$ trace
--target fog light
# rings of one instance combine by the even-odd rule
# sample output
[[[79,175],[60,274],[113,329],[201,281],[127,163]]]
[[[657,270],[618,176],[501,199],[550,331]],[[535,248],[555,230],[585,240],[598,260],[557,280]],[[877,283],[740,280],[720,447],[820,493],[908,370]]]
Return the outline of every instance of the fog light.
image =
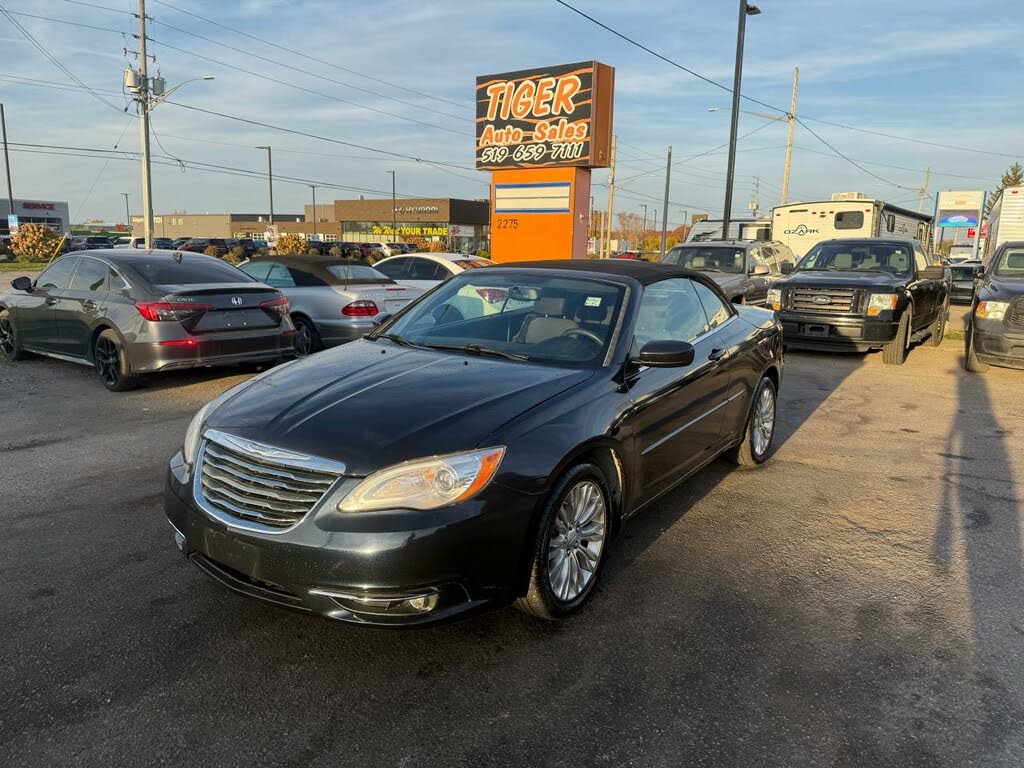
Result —
[[[438,600],[438,595],[436,594],[423,595],[407,601],[406,602],[411,609],[418,612],[427,612],[432,610],[436,607]]]
[[[310,593],[329,597],[342,608],[354,614],[381,616],[410,616],[430,612],[438,606],[439,594],[434,592],[408,596],[390,596],[386,597],[340,593],[329,590],[313,589]]]

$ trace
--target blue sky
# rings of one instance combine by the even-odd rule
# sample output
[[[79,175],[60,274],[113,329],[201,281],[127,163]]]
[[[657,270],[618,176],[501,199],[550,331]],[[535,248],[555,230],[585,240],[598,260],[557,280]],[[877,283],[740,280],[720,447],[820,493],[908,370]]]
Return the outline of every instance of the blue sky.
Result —
[[[621,141],[617,210],[635,210],[662,197],[664,149],[671,143],[676,160],[710,150],[728,138],[728,112],[706,110],[729,105],[729,94],[672,67],[584,20],[552,0],[432,0],[340,0],[333,2],[258,0],[171,0],[173,5],[348,69],[326,66],[208,24],[149,0],[151,50],[168,85],[211,73],[216,80],[187,84],[174,101],[338,140],[460,166],[442,168],[216,117],[165,103],[154,112],[155,154],[261,172],[266,159],[253,145],[273,145],[275,174],[359,188],[369,197],[390,194],[390,169],[397,170],[400,195],[485,197],[488,175],[473,170],[472,101],[475,75],[593,59],[616,67],[615,128]],[[743,93],[787,109],[794,65],[801,68],[799,115],[935,142],[1024,157],[1023,3],[1015,2],[759,0],[763,13],[748,22]],[[135,20],[124,12],[134,5],[127,0],[88,0],[118,12],[57,0],[0,0],[7,11],[65,20],[64,25],[22,15],[16,17],[62,64],[116,106],[112,109],[84,91],[36,87],[25,79],[70,85],[70,80],[0,16],[0,99],[6,106],[9,141],[108,149],[138,150],[138,121],[124,115],[120,84]],[[926,146],[807,121],[809,126],[843,153],[866,163],[884,182],[848,164],[798,125],[790,199],[819,199],[833,191],[855,190],[915,208],[926,166],[934,170],[930,189],[990,189],[1014,158]],[[731,83],[737,9],[734,2],[571,0],[576,6],[663,54],[719,82]],[[123,219],[123,192],[130,192],[133,212],[140,206],[138,162],[13,152],[11,156],[16,197],[69,200],[73,218]],[[186,169],[165,158],[154,170],[156,212],[264,211],[267,198],[263,180]],[[771,123],[739,144],[734,215],[743,214],[760,176],[762,212],[777,202],[782,174],[786,125]],[[721,214],[726,158],[720,151],[674,167],[669,222],[681,224],[684,210]],[[275,211],[299,213],[311,194],[307,185],[276,182]],[[594,171],[595,195],[606,200],[607,171]],[[326,187],[317,190],[318,202],[356,194]],[[765,125],[764,119],[742,115],[740,133]],[[316,95],[272,82],[267,77],[320,92]]]

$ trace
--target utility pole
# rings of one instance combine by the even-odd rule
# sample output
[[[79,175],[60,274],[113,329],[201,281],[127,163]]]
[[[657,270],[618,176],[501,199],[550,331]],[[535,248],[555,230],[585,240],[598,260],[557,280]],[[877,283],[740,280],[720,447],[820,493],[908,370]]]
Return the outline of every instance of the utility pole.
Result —
[[[794,76],[791,103],[791,108],[788,117],[788,136],[780,205],[785,206],[788,198],[794,131],[795,125],[799,75],[799,66],[794,69]]]
[[[758,215],[759,205],[759,177],[755,176],[754,179],[754,188],[752,200],[749,206],[753,217],[756,219]]]
[[[272,229],[274,225],[274,214],[273,191],[272,156],[272,146],[264,145],[254,147],[257,149],[266,150],[267,154],[268,168],[269,203],[269,224]]]
[[[606,252],[601,258],[610,258],[611,254],[611,238],[614,218],[613,211],[615,176],[615,169],[617,149],[617,134],[613,133],[610,158],[609,194],[607,216],[607,231]]]
[[[150,89],[148,70],[145,0],[139,0],[138,18],[139,22],[139,72],[141,89],[138,96],[140,123],[140,144],[142,152],[142,196],[144,235],[144,248],[150,250],[153,246],[153,228],[152,183],[151,179],[149,103]]]
[[[660,249],[661,258],[664,259],[666,252],[669,196],[672,161],[672,146],[670,144],[667,153],[665,184],[662,215],[663,220],[661,236]]]
[[[393,220],[392,239],[397,241],[397,215],[396,192],[396,170],[390,170],[386,172],[392,176],[392,208]]]
[[[641,206],[644,210],[643,222],[640,237],[640,244],[637,250],[642,251],[643,247],[643,243],[645,239],[646,233],[646,228],[648,208],[648,204],[641,204]]]
[[[925,202],[928,196],[928,188],[930,180],[930,167],[926,169],[926,173],[924,183],[922,187],[919,191],[919,207],[918,212],[923,213]]]
[[[739,118],[746,16],[760,14],[760,10],[755,6],[748,4],[746,0],[740,0],[739,7],[732,101],[731,119],[724,206],[722,235],[723,239],[728,239],[731,220],[731,212],[733,196],[733,186],[735,173],[736,151]]]
[[[317,233],[317,221],[318,217],[315,190],[316,192],[316,184],[310,185],[312,192],[312,201],[313,223],[313,229],[312,233],[315,241]]]
[[[10,164],[8,151],[8,147],[4,107],[0,102],[0,128],[2,128],[2,136],[6,175],[7,193],[9,205],[9,214],[14,216],[14,202],[12,188]]]
[[[132,228],[131,225],[131,219],[129,205],[129,193],[120,193],[124,198],[125,203],[126,219],[126,224],[130,232]]]

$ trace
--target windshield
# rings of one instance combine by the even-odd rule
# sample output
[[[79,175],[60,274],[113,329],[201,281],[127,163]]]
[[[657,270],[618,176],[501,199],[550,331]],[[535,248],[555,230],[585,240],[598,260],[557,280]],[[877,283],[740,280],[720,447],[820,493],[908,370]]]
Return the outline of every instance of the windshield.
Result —
[[[593,279],[558,277],[535,271],[496,275],[490,270],[472,270],[460,273],[420,300],[379,335],[397,342],[428,347],[453,348],[469,354],[488,354],[545,363],[586,367],[599,365],[607,350],[625,295],[623,286]],[[378,333],[367,338],[379,338]]]
[[[720,246],[690,246],[678,246],[670,250],[666,255],[663,263],[676,265],[698,271],[731,273],[736,274],[742,273],[744,268],[744,249],[740,248]]]
[[[346,283],[356,282],[367,283],[392,283],[391,279],[382,273],[371,267],[359,264],[341,263],[327,264],[327,271],[334,277]]]
[[[994,271],[996,275],[1003,277],[1024,277],[1024,248],[1006,248],[996,262]]]
[[[913,258],[909,245],[900,242],[841,241],[821,243],[813,247],[797,265],[795,270],[883,272],[894,274],[909,274],[912,268]]]

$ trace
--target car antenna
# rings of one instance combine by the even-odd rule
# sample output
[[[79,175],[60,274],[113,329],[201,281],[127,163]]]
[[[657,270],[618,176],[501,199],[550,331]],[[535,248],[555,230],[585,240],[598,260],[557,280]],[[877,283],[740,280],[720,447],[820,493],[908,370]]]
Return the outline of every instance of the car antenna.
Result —
[[[182,261],[182,253],[179,251],[175,251],[173,255],[173,259],[174,258],[176,262],[180,264]]]

